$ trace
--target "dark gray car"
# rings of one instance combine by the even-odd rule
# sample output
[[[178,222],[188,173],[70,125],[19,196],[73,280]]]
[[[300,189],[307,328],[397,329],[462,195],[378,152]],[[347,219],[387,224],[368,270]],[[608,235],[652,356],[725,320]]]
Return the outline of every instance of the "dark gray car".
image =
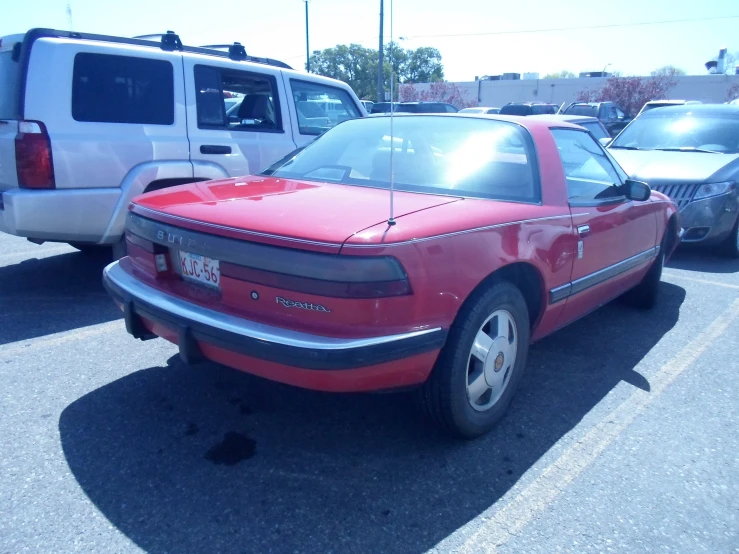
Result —
[[[739,181],[739,106],[706,104],[666,107],[646,112],[635,119],[609,144],[609,150],[632,179],[648,182],[652,189],[668,195],[679,206],[681,227],[684,231],[682,242],[720,244],[726,253],[733,257],[739,257],[738,217],[739,207],[737,188]]]

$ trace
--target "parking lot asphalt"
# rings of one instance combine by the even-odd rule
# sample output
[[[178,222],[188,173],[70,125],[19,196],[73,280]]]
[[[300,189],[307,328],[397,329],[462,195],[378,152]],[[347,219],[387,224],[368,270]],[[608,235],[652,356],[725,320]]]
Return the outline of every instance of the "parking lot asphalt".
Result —
[[[470,443],[440,437],[419,418],[405,394],[332,395],[286,387],[208,363],[188,368],[180,362],[174,346],[162,340],[139,342],[126,335],[120,313],[101,287],[100,276],[105,260],[87,257],[65,245],[35,245],[0,234],[0,513],[0,552],[389,552],[739,552],[739,261],[725,260],[701,251],[681,249],[666,268],[659,307],[645,313],[616,301],[531,347],[527,378],[505,420],[490,434]]]

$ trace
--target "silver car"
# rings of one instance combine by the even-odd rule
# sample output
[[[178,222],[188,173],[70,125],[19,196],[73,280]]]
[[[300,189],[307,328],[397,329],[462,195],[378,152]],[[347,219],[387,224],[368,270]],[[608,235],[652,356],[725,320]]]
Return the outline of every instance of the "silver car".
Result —
[[[737,188],[739,181],[739,106],[699,104],[665,107],[645,112],[633,121],[609,144],[608,149],[632,179],[648,182],[651,188],[669,196],[679,206],[681,225],[684,231],[682,241],[687,243],[718,244],[729,257],[739,257],[738,217],[739,203]]]

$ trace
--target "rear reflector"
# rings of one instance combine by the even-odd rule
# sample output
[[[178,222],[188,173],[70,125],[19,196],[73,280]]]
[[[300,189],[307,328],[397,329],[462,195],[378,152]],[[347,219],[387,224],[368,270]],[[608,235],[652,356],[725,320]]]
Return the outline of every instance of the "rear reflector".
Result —
[[[34,121],[20,121],[15,141],[16,167],[19,187],[35,189],[55,189],[55,184],[51,147],[47,131],[43,123]]]
[[[375,281],[342,281],[315,279],[293,274],[281,274],[223,262],[220,267],[221,276],[227,277],[284,290],[337,298],[377,298],[407,295],[411,293],[410,285],[404,274],[395,280]],[[384,263],[388,258],[377,258],[378,263]]]

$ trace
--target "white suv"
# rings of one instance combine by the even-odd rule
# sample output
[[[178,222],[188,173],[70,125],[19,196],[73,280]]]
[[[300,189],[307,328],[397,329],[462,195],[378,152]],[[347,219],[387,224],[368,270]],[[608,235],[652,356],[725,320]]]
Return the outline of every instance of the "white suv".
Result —
[[[258,172],[344,119],[366,116],[366,110],[349,86],[339,81],[294,71],[278,60],[249,57],[239,43],[234,43],[227,51],[183,46],[178,36],[170,32],[162,36],[161,42],[39,29],[0,39],[0,231],[29,238],[33,242],[53,241],[69,243],[83,250],[109,244],[119,249],[129,200],[143,192],[190,182],[238,176]]]

